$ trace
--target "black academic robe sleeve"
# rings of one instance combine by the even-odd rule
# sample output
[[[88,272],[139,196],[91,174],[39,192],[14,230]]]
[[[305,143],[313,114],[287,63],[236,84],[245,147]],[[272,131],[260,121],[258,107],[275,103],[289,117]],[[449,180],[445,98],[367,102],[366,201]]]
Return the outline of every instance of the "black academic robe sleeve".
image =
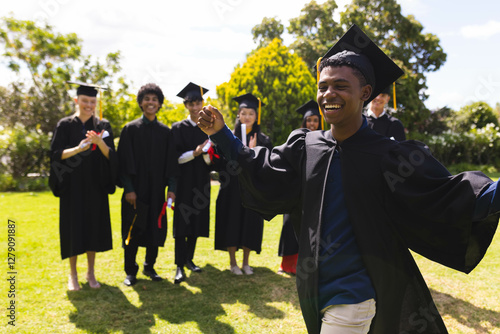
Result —
[[[290,212],[299,204],[302,184],[302,169],[304,138],[304,129],[296,130],[291,134],[287,143],[276,147],[271,150],[264,146],[259,146],[253,149],[246,147],[242,147],[238,159],[238,163],[242,166],[244,171],[239,175],[242,197],[244,206],[257,211],[267,220],[271,220],[275,215]]]
[[[109,122],[105,120],[101,120],[98,124],[98,131],[107,131],[109,134],[109,136],[103,139],[109,149],[109,159],[106,159],[103,155],[102,160],[100,165],[101,173],[99,174],[101,179],[101,183],[108,194],[113,194],[115,191],[116,180],[118,179],[118,157],[115,148],[114,141],[114,137],[111,126]],[[99,148],[97,147],[94,149],[99,150]]]
[[[55,196],[60,197],[67,187],[67,180],[64,176],[65,172],[71,169],[63,163],[61,157],[64,149],[68,148],[66,143],[69,142],[69,134],[70,128],[66,118],[59,121],[54,131],[51,143],[50,161],[51,165],[49,180],[49,186]]]
[[[387,185],[385,192],[385,200],[394,209],[388,210],[392,221],[410,249],[434,261],[460,271],[468,273],[477,265],[484,255],[494,235],[498,220],[498,215],[493,215],[480,222],[472,222],[476,199],[489,185],[493,181],[480,172],[466,172],[455,175],[451,175],[442,164],[433,158],[422,143],[407,141],[394,146],[382,163],[383,176]]]

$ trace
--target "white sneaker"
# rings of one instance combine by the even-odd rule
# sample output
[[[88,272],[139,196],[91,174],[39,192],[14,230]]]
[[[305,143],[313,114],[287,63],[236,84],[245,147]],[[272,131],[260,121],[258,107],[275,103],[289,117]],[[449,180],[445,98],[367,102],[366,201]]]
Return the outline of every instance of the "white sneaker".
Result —
[[[248,265],[246,265],[242,267],[243,272],[247,275],[252,275],[253,273],[253,269]]]
[[[235,274],[236,275],[241,275],[243,274],[240,268],[236,265],[235,266],[231,266],[231,270],[230,268],[231,273]]]

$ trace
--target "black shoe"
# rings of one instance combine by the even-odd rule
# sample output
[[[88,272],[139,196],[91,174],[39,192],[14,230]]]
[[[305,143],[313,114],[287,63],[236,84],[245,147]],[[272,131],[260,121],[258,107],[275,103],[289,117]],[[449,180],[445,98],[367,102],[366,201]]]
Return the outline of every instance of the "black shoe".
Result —
[[[191,260],[187,262],[186,265],[187,268],[194,272],[202,272],[202,269],[194,264]]]
[[[151,280],[156,281],[161,281],[162,279],[156,272],[154,269],[146,270],[145,268],[142,273],[147,276],[151,278]]]
[[[182,267],[178,266],[176,271],[175,280],[174,278],[174,283],[177,284],[182,283],[180,282],[185,281],[186,277],[184,270]]]
[[[131,286],[137,283],[137,280],[135,275],[127,275],[126,278],[123,283],[128,286]]]

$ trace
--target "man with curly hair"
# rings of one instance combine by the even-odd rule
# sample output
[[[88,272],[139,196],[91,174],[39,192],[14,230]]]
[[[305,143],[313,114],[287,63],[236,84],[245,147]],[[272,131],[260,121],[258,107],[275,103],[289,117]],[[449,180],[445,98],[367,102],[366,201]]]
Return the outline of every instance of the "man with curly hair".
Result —
[[[127,275],[124,284],[128,286],[134,285],[137,281],[136,276],[139,268],[136,262],[136,256],[139,246],[146,247],[146,252],[143,273],[154,281],[163,280],[154,269],[159,246],[163,247],[166,237],[167,229],[165,205],[165,189],[168,185],[168,198],[175,202],[175,187],[176,161],[174,154],[174,147],[170,128],[157,120],[156,115],[163,103],[164,96],[159,86],[149,83],[140,88],[137,97],[137,101],[143,113],[141,117],[125,125],[121,133],[118,149],[118,154],[120,165],[120,186],[124,188],[122,199],[122,233],[124,253],[124,268]]]

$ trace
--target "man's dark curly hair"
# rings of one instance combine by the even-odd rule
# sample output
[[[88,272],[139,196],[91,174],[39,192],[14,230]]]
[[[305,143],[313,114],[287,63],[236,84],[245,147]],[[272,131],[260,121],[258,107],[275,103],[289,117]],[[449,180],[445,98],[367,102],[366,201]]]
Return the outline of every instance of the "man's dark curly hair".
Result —
[[[149,83],[147,84],[142,86],[139,90],[137,97],[137,101],[140,107],[142,101],[147,94],[152,94],[156,95],[158,99],[161,107],[164,101],[164,96],[162,91],[159,86],[153,83]]]

